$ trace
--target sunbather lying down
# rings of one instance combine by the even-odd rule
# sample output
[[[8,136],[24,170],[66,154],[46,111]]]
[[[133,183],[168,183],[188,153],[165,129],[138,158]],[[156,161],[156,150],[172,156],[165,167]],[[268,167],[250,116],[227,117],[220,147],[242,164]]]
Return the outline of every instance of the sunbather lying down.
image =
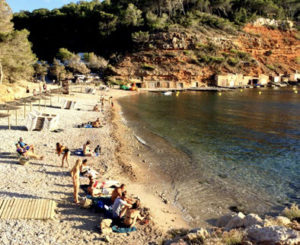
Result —
[[[114,186],[119,185],[118,181],[111,180],[103,181],[97,180],[95,179],[91,181],[89,186],[87,190],[89,194],[93,197],[98,197],[108,195],[110,194],[109,188],[113,187]]]
[[[17,149],[16,150],[19,154],[21,156],[27,157],[31,159],[42,160],[43,160],[44,156],[40,156],[36,154],[29,149],[30,150],[27,150],[21,147],[20,144],[17,143],[16,146]]]

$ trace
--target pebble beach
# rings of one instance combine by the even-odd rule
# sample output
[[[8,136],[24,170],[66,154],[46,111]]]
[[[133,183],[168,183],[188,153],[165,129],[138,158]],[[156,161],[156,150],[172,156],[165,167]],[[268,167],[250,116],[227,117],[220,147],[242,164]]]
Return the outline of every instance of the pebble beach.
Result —
[[[53,200],[57,203],[56,214],[54,220],[0,220],[0,229],[1,239],[0,244],[96,244],[147,244],[151,242],[157,243],[161,242],[167,230],[180,228],[189,227],[182,218],[180,212],[170,203],[164,201],[159,194],[163,191],[159,186],[148,184],[155,182],[155,176],[150,174],[143,164],[144,160],[141,155],[135,153],[142,145],[135,137],[129,128],[124,125],[117,99],[122,96],[127,96],[133,93],[116,90],[105,92],[97,91],[95,95],[77,92],[67,96],[67,99],[76,100],[78,104],[75,110],[65,110],[60,108],[62,97],[53,97],[50,106],[48,101],[46,106],[41,106],[40,110],[44,113],[60,115],[59,128],[64,131],[56,133],[47,130],[37,131],[27,131],[25,127],[25,121],[22,108],[18,120],[18,126],[14,126],[15,120],[13,112],[11,118],[12,128],[8,131],[7,118],[0,118],[0,199],[20,198],[47,199]],[[103,150],[99,157],[89,157],[89,165],[100,172],[100,180],[116,180],[127,185],[128,193],[141,199],[143,207],[150,210],[151,221],[146,225],[138,225],[138,232],[119,234],[113,233],[104,236],[100,232],[99,225],[104,216],[87,209],[83,209],[73,203],[73,190],[72,181],[69,173],[78,156],[72,154],[69,160],[70,167],[61,168],[61,158],[55,154],[55,143],[59,142],[69,147],[71,151],[81,148],[87,140],[91,140],[91,150],[100,144]],[[35,153],[45,156],[43,160],[31,160],[30,164],[23,166],[19,164],[15,146],[20,136],[24,141],[35,146]],[[113,96],[114,104],[113,108],[106,102],[102,112],[92,112],[93,106],[99,102],[100,95]],[[103,128],[78,128],[77,125],[95,120],[99,117]],[[80,184],[87,184],[88,180],[81,177]],[[38,104],[33,104],[33,110],[38,110]],[[84,196],[81,190],[80,197]]]

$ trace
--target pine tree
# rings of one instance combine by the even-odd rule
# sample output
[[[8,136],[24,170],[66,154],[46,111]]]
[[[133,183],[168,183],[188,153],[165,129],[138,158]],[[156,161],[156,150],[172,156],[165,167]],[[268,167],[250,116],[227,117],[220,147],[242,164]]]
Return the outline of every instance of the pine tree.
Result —
[[[13,25],[11,21],[12,17],[12,12],[5,0],[0,0],[0,84],[3,81],[13,82],[17,81],[21,79],[30,79],[34,72],[33,65],[36,61],[36,58],[31,49],[31,44],[28,40],[29,31],[25,30],[17,31],[13,29]]]

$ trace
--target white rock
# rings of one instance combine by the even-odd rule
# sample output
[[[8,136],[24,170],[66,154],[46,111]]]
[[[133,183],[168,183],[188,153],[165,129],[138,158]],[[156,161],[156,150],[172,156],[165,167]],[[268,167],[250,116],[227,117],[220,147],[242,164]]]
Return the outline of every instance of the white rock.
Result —
[[[256,214],[249,214],[245,217],[244,222],[244,226],[247,228],[254,225],[261,225],[262,227],[263,223],[263,220]]]
[[[258,225],[254,225],[256,226],[251,227],[247,230],[247,234],[248,238],[258,243],[267,243],[272,244],[283,243],[291,245],[295,245],[300,243],[300,234],[294,230],[288,229],[284,227],[278,226],[262,227]]]
[[[230,230],[236,228],[242,227],[244,226],[244,222],[245,216],[243,213],[240,212],[234,216],[227,224],[225,227],[226,230]]]

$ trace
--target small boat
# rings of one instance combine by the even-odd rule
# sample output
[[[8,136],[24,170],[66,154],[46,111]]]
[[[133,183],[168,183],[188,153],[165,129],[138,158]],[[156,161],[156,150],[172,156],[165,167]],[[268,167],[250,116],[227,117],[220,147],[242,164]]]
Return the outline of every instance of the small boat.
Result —
[[[172,92],[170,91],[162,93],[166,96],[168,96],[172,95]]]
[[[287,84],[285,83],[279,83],[279,87],[287,87]]]

